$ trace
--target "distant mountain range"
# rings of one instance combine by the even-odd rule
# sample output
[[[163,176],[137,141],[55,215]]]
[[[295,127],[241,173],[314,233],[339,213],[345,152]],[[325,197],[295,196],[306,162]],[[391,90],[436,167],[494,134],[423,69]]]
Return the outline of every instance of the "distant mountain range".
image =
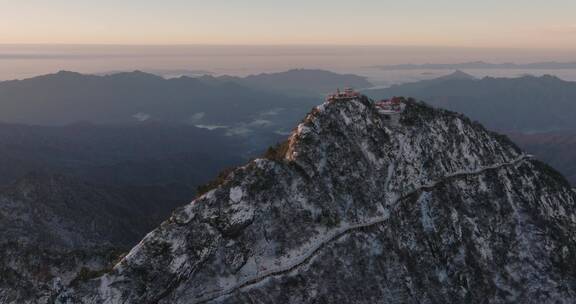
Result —
[[[169,184],[173,180],[185,181],[184,193],[190,195],[196,187],[225,166],[236,164],[284,138],[293,124],[315,103],[321,92],[336,87],[369,85],[363,77],[316,70],[292,70],[286,72],[251,76],[244,78],[230,76],[168,79],[142,72],[123,73],[106,76],[96,76],[65,72],[19,81],[0,82],[0,120],[40,125],[68,124],[68,126],[50,128],[0,125],[0,166],[3,170],[0,183],[7,183],[30,172],[47,168],[55,172],[77,176],[92,182],[104,179],[131,185]],[[554,130],[576,130],[573,114],[576,110],[576,83],[564,81],[554,77],[489,78],[477,79],[461,70],[439,78],[399,85],[384,89],[366,91],[370,97],[414,96],[431,104],[464,113],[493,129],[508,133],[548,132]],[[174,151],[156,155],[146,154],[160,147],[182,147],[178,154]],[[542,156],[570,177],[569,165],[562,165]],[[96,126],[89,122],[103,123],[109,126]],[[147,156],[133,159],[134,155]],[[77,121],[88,122],[69,125]]]
[[[227,81],[220,81],[208,83],[199,79],[184,77],[169,79],[141,72],[122,73],[106,76],[85,75],[71,72],[61,72],[54,74],[18,81],[0,82],[0,121],[18,123],[49,125],[60,125],[84,121],[99,123],[124,123],[138,121],[154,121],[200,125],[220,125],[232,128],[254,128],[264,125],[281,129],[283,124],[292,125],[305,110],[312,106],[312,101],[305,98],[295,98],[257,90]],[[277,120],[278,125],[272,126],[262,122],[269,112],[283,110],[282,121]]]
[[[79,121],[103,123],[110,127],[78,123],[64,127],[49,128],[0,125],[0,153],[3,172],[0,183],[10,182],[28,172],[45,168],[95,181],[103,178],[129,184],[169,184],[170,180],[186,181],[188,195],[198,185],[224,167],[213,164],[235,164],[255,154],[285,137],[291,127],[311,106],[323,91],[348,85],[358,87],[370,85],[363,77],[316,70],[292,70],[280,73],[255,75],[243,78],[230,76],[168,79],[142,72],[123,73],[106,76],[96,76],[65,72],[19,81],[0,82],[0,120],[40,125],[69,124]],[[439,78],[393,86],[389,88],[365,91],[370,97],[413,96],[434,105],[463,113],[493,129],[508,133],[524,134],[557,131],[576,132],[576,83],[562,80],[552,76],[509,78],[477,78],[460,71]],[[140,138],[142,145],[157,143],[159,147],[182,147],[182,153],[168,153],[135,159],[129,159],[156,148],[135,145],[132,150],[124,150],[126,158],[108,151],[119,151],[134,143],[134,138]],[[542,157],[564,173],[575,183],[568,165],[569,148],[564,148],[563,165],[542,154]],[[530,151],[542,151],[531,146],[524,146]],[[90,144],[86,138],[94,138],[94,144]],[[161,137],[170,142],[154,141]],[[194,146],[201,140],[205,145]],[[136,172],[155,172],[149,175]],[[240,137],[243,144],[234,139]],[[118,137],[114,143],[113,134]]]
[[[440,63],[434,64],[430,63],[422,64],[408,64],[386,65],[374,66],[374,68],[385,70],[443,70],[466,69],[545,69],[576,69],[576,62],[542,62],[521,64],[511,63],[489,63],[481,61],[475,61],[473,62],[469,62],[452,64],[448,63]]]
[[[191,77],[198,77],[206,75],[210,75],[215,74],[209,71],[203,70],[178,69],[141,69],[142,72],[148,73],[168,78],[180,77],[184,76]],[[117,70],[109,71],[97,73],[93,74],[103,76],[117,74],[121,73],[125,73],[127,71]]]
[[[576,111],[576,82],[565,81],[553,76],[546,75],[541,77],[527,76],[516,78],[497,78],[487,77],[480,79],[476,79],[462,72],[457,72],[446,77],[398,85],[383,89],[370,90],[366,91],[367,95],[377,98],[387,98],[393,96],[410,96],[423,100],[433,105],[465,114],[493,129],[508,132],[540,132],[556,130],[576,130],[576,120],[573,115]]]
[[[0,82],[0,121],[39,125],[62,125],[84,121],[96,123],[113,124],[141,121],[152,121],[196,125],[210,130],[224,129],[231,135],[246,135],[253,132],[279,133],[284,134],[312,107],[320,94],[343,86],[368,87],[372,85],[362,77],[351,75],[342,75],[320,70],[293,70],[281,73],[256,75],[244,78],[225,76],[220,77],[204,76],[199,78],[183,77],[167,79],[151,74],[137,71],[103,76],[87,75],[65,71],[29,79]]]
[[[293,96],[322,95],[333,91],[340,87],[353,87],[358,89],[371,87],[374,85],[368,81],[366,77],[350,74],[339,74],[323,70],[301,69],[295,69],[284,72],[276,73],[266,73],[244,77],[223,76],[217,77],[205,76],[200,79],[210,82],[217,81],[227,81],[237,83],[249,87],[267,91],[280,92]]]

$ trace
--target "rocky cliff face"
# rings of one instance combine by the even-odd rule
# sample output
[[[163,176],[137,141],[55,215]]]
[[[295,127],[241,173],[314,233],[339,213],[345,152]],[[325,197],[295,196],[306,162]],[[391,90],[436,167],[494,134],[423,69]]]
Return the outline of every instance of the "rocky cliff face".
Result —
[[[383,115],[366,97],[351,101],[323,104],[314,109],[294,131],[288,142],[229,174],[220,185],[174,213],[170,219],[148,235],[107,274],[66,289],[55,301],[62,303],[359,303],[549,302],[572,303],[576,296],[576,195],[558,174],[524,154],[504,138],[490,132],[462,116],[408,100],[402,114]]]

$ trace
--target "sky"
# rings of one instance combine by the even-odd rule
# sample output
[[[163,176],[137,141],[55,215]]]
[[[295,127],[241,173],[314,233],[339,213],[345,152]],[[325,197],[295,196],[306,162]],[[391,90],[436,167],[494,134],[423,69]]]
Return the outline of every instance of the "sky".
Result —
[[[357,0],[351,1],[329,0],[202,0],[108,0],[90,1],[68,0],[0,0],[0,44],[143,44],[147,45],[196,44],[221,45],[285,45],[296,44],[438,46],[524,48],[576,49],[576,0],[484,0],[480,1],[458,0]]]

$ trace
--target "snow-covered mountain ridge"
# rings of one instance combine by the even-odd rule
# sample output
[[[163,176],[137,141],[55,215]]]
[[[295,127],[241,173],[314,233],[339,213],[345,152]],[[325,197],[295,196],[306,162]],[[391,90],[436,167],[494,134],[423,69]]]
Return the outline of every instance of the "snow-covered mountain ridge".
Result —
[[[266,158],[257,159],[233,171],[222,184],[173,214],[171,218],[145,237],[110,273],[67,289],[56,300],[60,303],[363,303],[450,302],[572,302],[575,294],[576,213],[574,209],[575,195],[558,174],[524,154],[510,142],[460,115],[407,100],[402,114],[382,115],[368,98],[362,97],[353,101],[325,103],[315,108],[294,131],[287,142]]]

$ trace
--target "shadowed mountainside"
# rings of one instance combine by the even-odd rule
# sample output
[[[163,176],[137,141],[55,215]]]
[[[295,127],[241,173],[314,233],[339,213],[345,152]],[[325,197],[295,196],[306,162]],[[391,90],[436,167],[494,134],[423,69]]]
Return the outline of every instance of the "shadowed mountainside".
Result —
[[[543,161],[549,164],[560,172],[576,187],[576,133],[557,133],[547,133],[529,134],[515,133],[509,134],[510,138],[524,149],[530,152]]]

